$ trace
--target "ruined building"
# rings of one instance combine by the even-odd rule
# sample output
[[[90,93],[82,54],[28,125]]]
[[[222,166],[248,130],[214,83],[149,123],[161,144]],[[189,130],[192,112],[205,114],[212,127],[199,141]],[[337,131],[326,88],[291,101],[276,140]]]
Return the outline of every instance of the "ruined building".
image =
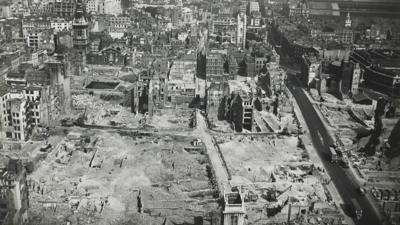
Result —
[[[40,108],[41,110],[41,123],[46,126],[52,126],[56,125],[59,121],[60,115],[70,112],[72,103],[70,89],[69,64],[65,56],[61,55],[55,55],[49,58],[46,62],[46,69],[49,75],[50,79],[50,85],[46,86],[42,89],[42,96]]]
[[[26,181],[26,172],[20,160],[10,159],[8,162],[1,166],[0,171],[0,211],[0,224],[5,225],[18,225],[27,224],[28,216],[29,199],[28,196],[28,189]]]
[[[225,204],[223,214],[223,225],[243,225],[244,223],[244,219],[246,211],[245,212],[244,199],[240,192],[230,192],[224,194],[224,202]]]
[[[42,123],[41,118],[41,109],[40,104],[43,88],[49,85],[49,76],[45,70],[37,70],[30,67],[23,66],[18,70],[7,73],[5,79],[7,83],[8,87],[3,89],[0,93],[0,111],[2,115],[0,118],[0,137],[15,140],[26,140],[29,138],[32,128],[38,124]]]

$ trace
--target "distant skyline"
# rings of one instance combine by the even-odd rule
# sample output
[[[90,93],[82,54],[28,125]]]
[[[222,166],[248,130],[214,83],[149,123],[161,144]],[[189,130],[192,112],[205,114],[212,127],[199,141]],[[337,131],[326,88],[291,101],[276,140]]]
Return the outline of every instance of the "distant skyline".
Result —
[[[399,3],[400,5],[400,0],[307,0],[310,1],[317,1],[334,2],[347,2],[345,1],[350,2],[373,2],[390,3]]]

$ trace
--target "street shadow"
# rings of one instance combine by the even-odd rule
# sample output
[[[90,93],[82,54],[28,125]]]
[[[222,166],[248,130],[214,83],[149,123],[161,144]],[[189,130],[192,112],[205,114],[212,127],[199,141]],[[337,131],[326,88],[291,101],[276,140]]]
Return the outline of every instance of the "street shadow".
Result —
[[[343,203],[339,205],[339,206],[347,216],[352,217],[353,217],[353,213],[350,206],[347,204]]]

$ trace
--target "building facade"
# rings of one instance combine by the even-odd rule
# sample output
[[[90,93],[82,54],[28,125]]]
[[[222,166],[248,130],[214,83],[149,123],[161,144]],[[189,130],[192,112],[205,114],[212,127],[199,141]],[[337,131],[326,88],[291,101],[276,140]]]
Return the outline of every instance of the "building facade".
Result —
[[[223,221],[223,225],[243,225],[244,223],[244,218],[246,213],[244,203],[244,199],[241,193],[234,192],[230,192],[228,193],[224,193],[224,202]]]
[[[88,31],[88,23],[85,17],[83,9],[82,1],[78,0],[76,7],[75,17],[72,24],[73,34],[73,44],[74,48],[82,51],[86,53],[88,45],[89,32]]]
[[[50,4],[53,11],[53,14],[59,17],[63,17],[63,18],[67,17],[71,17],[70,18],[74,16],[76,4],[77,1],[75,0],[57,0],[53,2],[48,3]]]
[[[206,77],[207,81],[212,82],[220,82],[224,81],[225,78],[223,64],[224,66],[224,60],[221,54],[217,53],[210,53],[207,55],[206,64]]]
[[[237,19],[237,30],[236,43],[237,47],[242,48],[240,49],[245,49],[246,37],[247,22],[247,18],[246,14],[241,12],[241,13],[238,14]]]
[[[94,13],[92,12],[97,13],[99,9],[99,7],[98,0],[90,0],[86,2],[86,12],[89,13]]]
[[[19,91],[10,92],[0,97],[0,109],[3,115],[1,119],[2,133],[2,138],[12,139],[20,141],[24,141],[28,139],[31,129],[36,125],[40,123],[40,108],[39,104],[40,98],[40,89],[27,88]]]
[[[0,169],[0,212],[0,220],[1,224],[10,225],[22,225],[28,223],[28,213],[29,203],[28,190],[28,186],[26,178],[26,171],[23,164],[20,160],[13,159],[9,159]]]
[[[55,32],[64,31],[68,31],[72,29],[72,21],[69,21],[63,18],[56,18],[51,21],[51,28],[54,29]]]
[[[102,14],[116,15],[115,16],[122,14],[122,11],[121,0],[100,0],[99,3],[99,13]]]

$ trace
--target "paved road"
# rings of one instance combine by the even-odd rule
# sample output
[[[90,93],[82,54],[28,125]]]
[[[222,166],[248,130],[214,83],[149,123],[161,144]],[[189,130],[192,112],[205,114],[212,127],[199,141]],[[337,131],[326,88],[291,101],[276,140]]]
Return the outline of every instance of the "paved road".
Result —
[[[197,127],[196,132],[199,132],[200,135],[205,144],[206,148],[218,182],[219,190],[220,190],[222,194],[224,191],[229,192],[231,191],[231,188],[228,177],[228,174],[225,167],[223,166],[223,162],[220,156],[219,155],[218,151],[213,142],[212,137],[207,131],[208,131],[207,125],[204,117],[200,114],[199,110],[198,109],[196,113],[196,117]]]
[[[289,79],[290,83],[289,88],[296,100],[302,113],[306,123],[309,128],[310,135],[314,146],[332,180],[346,205],[344,209],[346,213],[353,213],[348,211],[346,207],[350,204],[352,198],[357,199],[363,211],[363,215],[360,221],[355,220],[355,224],[360,225],[379,225],[384,224],[379,220],[379,216],[376,214],[371,205],[365,197],[360,195],[356,190],[358,186],[357,182],[353,179],[350,171],[341,167],[337,164],[333,164],[329,162],[329,144],[333,142],[322,122],[310,101],[301,89],[300,85],[294,75],[289,75]]]

